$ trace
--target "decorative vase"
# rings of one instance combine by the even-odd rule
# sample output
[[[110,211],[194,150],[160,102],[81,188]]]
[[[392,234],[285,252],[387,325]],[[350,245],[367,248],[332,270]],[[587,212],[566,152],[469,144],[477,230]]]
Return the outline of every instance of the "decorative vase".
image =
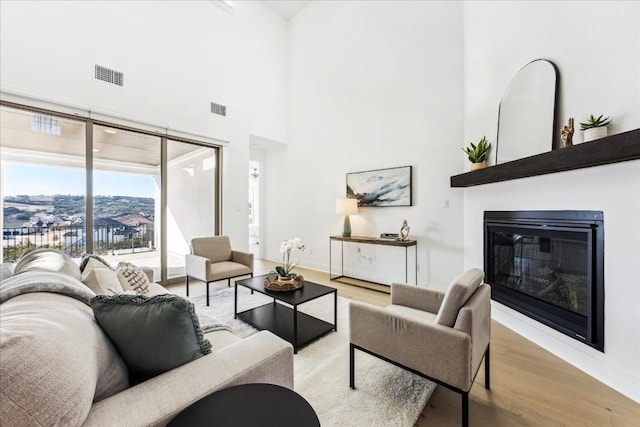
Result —
[[[486,161],[484,162],[476,163],[472,163],[471,166],[471,171],[474,171],[479,169],[483,169],[487,167],[487,165]]]
[[[608,136],[608,130],[607,126],[600,126],[602,127],[591,128],[584,130],[583,141],[586,142],[602,138]]]

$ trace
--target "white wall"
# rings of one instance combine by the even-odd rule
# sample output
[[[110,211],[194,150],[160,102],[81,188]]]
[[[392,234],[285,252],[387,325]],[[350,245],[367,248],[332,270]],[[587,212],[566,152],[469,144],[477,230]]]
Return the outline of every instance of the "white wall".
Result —
[[[614,123],[610,132],[615,133],[640,128],[640,3],[636,2],[464,2],[465,50],[465,137],[471,140],[482,134],[495,135],[497,108],[503,90],[513,73],[530,60],[542,57],[552,60],[559,67],[560,91],[559,119],[563,124],[571,116],[579,122],[592,113],[612,115]],[[464,264],[468,267],[481,264],[483,257],[482,219],[484,210],[603,210],[605,221],[605,352],[601,353],[494,302],[493,316],[497,320],[635,400],[640,401],[640,291],[638,284],[640,251],[640,161],[623,163],[473,187],[464,190]],[[573,143],[582,142],[582,135],[576,130]]]
[[[557,136],[569,117],[575,118],[574,145],[583,141],[578,122],[585,122],[590,114],[611,116],[613,120],[609,130],[615,133],[640,127],[640,33],[640,3],[623,1],[467,1],[464,3],[465,91],[465,140],[476,140],[486,134],[491,141],[496,141],[498,106],[504,90],[512,77],[522,66],[534,59],[543,58],[555,63],[559,71],[559,98]]]
[[[269,220],[266,253],[269,258],[278,259],[279,241],[296,236],[305,240],[308,250],[300,256],[303,265],[327,271],[329,262],[329,236],[342,233],[343,217],[335,214],[335,199],[345,197],[347,172],[413,165],[413,207],[364,208],[350,218],[353,235],[378,235],[382,232],[398,232],[405,218],[411,227],[410,236],[419,242],[419,284],[437,283],[445,286],[462,269],[462,194],[449,188],[449,177],[459,170],[463,132],[462,3],[453,2],[410,2],[351,1],[346,2],[313,2],[292,19],[289,30],[288,105],[289,143],[287,148],[269,152],[266,207]],[[449,201],[449,209],[442,208],[444,199]]]
[[[223,232],[230,234],[235,247],[247,248],[247,172],[249,133],[281,141],[285,138],[285,107],[286,21],[259,2],[234,2],[234,11],[229,13],[210,1],[129,1],[125,2],[93,1],[89,2],[37,1],[4,2],[0,2],[0,84],[2,88],[31,93],[37,96],[111,112],[172,128],[229,140],[230,144],[223,149]],[[120,88],[92,79],[94,63],[125,72],[124,87]],[[210,114],[210,100],[228,106],[228,118]]]

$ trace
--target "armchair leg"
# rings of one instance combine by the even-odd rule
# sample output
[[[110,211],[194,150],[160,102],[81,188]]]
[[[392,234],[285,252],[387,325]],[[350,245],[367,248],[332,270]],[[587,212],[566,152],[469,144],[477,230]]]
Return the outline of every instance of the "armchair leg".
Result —
[[[462,427],[468,427],[469,425],[469,411],[468,404],[469,406],[468,397],[468,392],[464,392],[461,394],[462,400]]]
[[[488,344],[487,347],[484,360],[485,366],[485,387],[486,389],[490,389],[490,344]]]
[[[228,287],[230,287],[230,278],[226,279],[228,280]]]
[[[211,283],[207,281],[206,284],[206,305],[209,306],[209,283]]]
[[[186,295],[188,298],[189,294],[189,277],[187,274],[186,279]]]
[[[354,367],[354,353],[355,349],[353,344],[350,343],[350,388],[353,389],[355,388]]]

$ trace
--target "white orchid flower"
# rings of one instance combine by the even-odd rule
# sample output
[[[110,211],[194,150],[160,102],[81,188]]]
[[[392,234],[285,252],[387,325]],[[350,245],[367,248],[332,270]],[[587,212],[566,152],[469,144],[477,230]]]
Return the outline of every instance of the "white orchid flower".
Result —
[[[282,256],[282,265],[276,267],[276,269],[280,275],[289,275],[293,269],[297,266],[298,262],[291,262],[291,251],[296,250],[305,251],[305,246],[301,238],[295,237],[295,238],[286,240],[281,243],[280,249],[280,253]]]

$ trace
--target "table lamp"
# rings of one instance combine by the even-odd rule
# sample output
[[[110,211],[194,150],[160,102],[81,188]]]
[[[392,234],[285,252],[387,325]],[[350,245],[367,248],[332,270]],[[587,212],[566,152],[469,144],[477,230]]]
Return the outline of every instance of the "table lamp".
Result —
[[[344,226],[342,236],[345,237],[351,237],[351,228],[349,216],[351,214],[357,214],[357,199],[349,198],[345,199],[337,199],[336,204],[336,214],[345,214],[344,222]]]

